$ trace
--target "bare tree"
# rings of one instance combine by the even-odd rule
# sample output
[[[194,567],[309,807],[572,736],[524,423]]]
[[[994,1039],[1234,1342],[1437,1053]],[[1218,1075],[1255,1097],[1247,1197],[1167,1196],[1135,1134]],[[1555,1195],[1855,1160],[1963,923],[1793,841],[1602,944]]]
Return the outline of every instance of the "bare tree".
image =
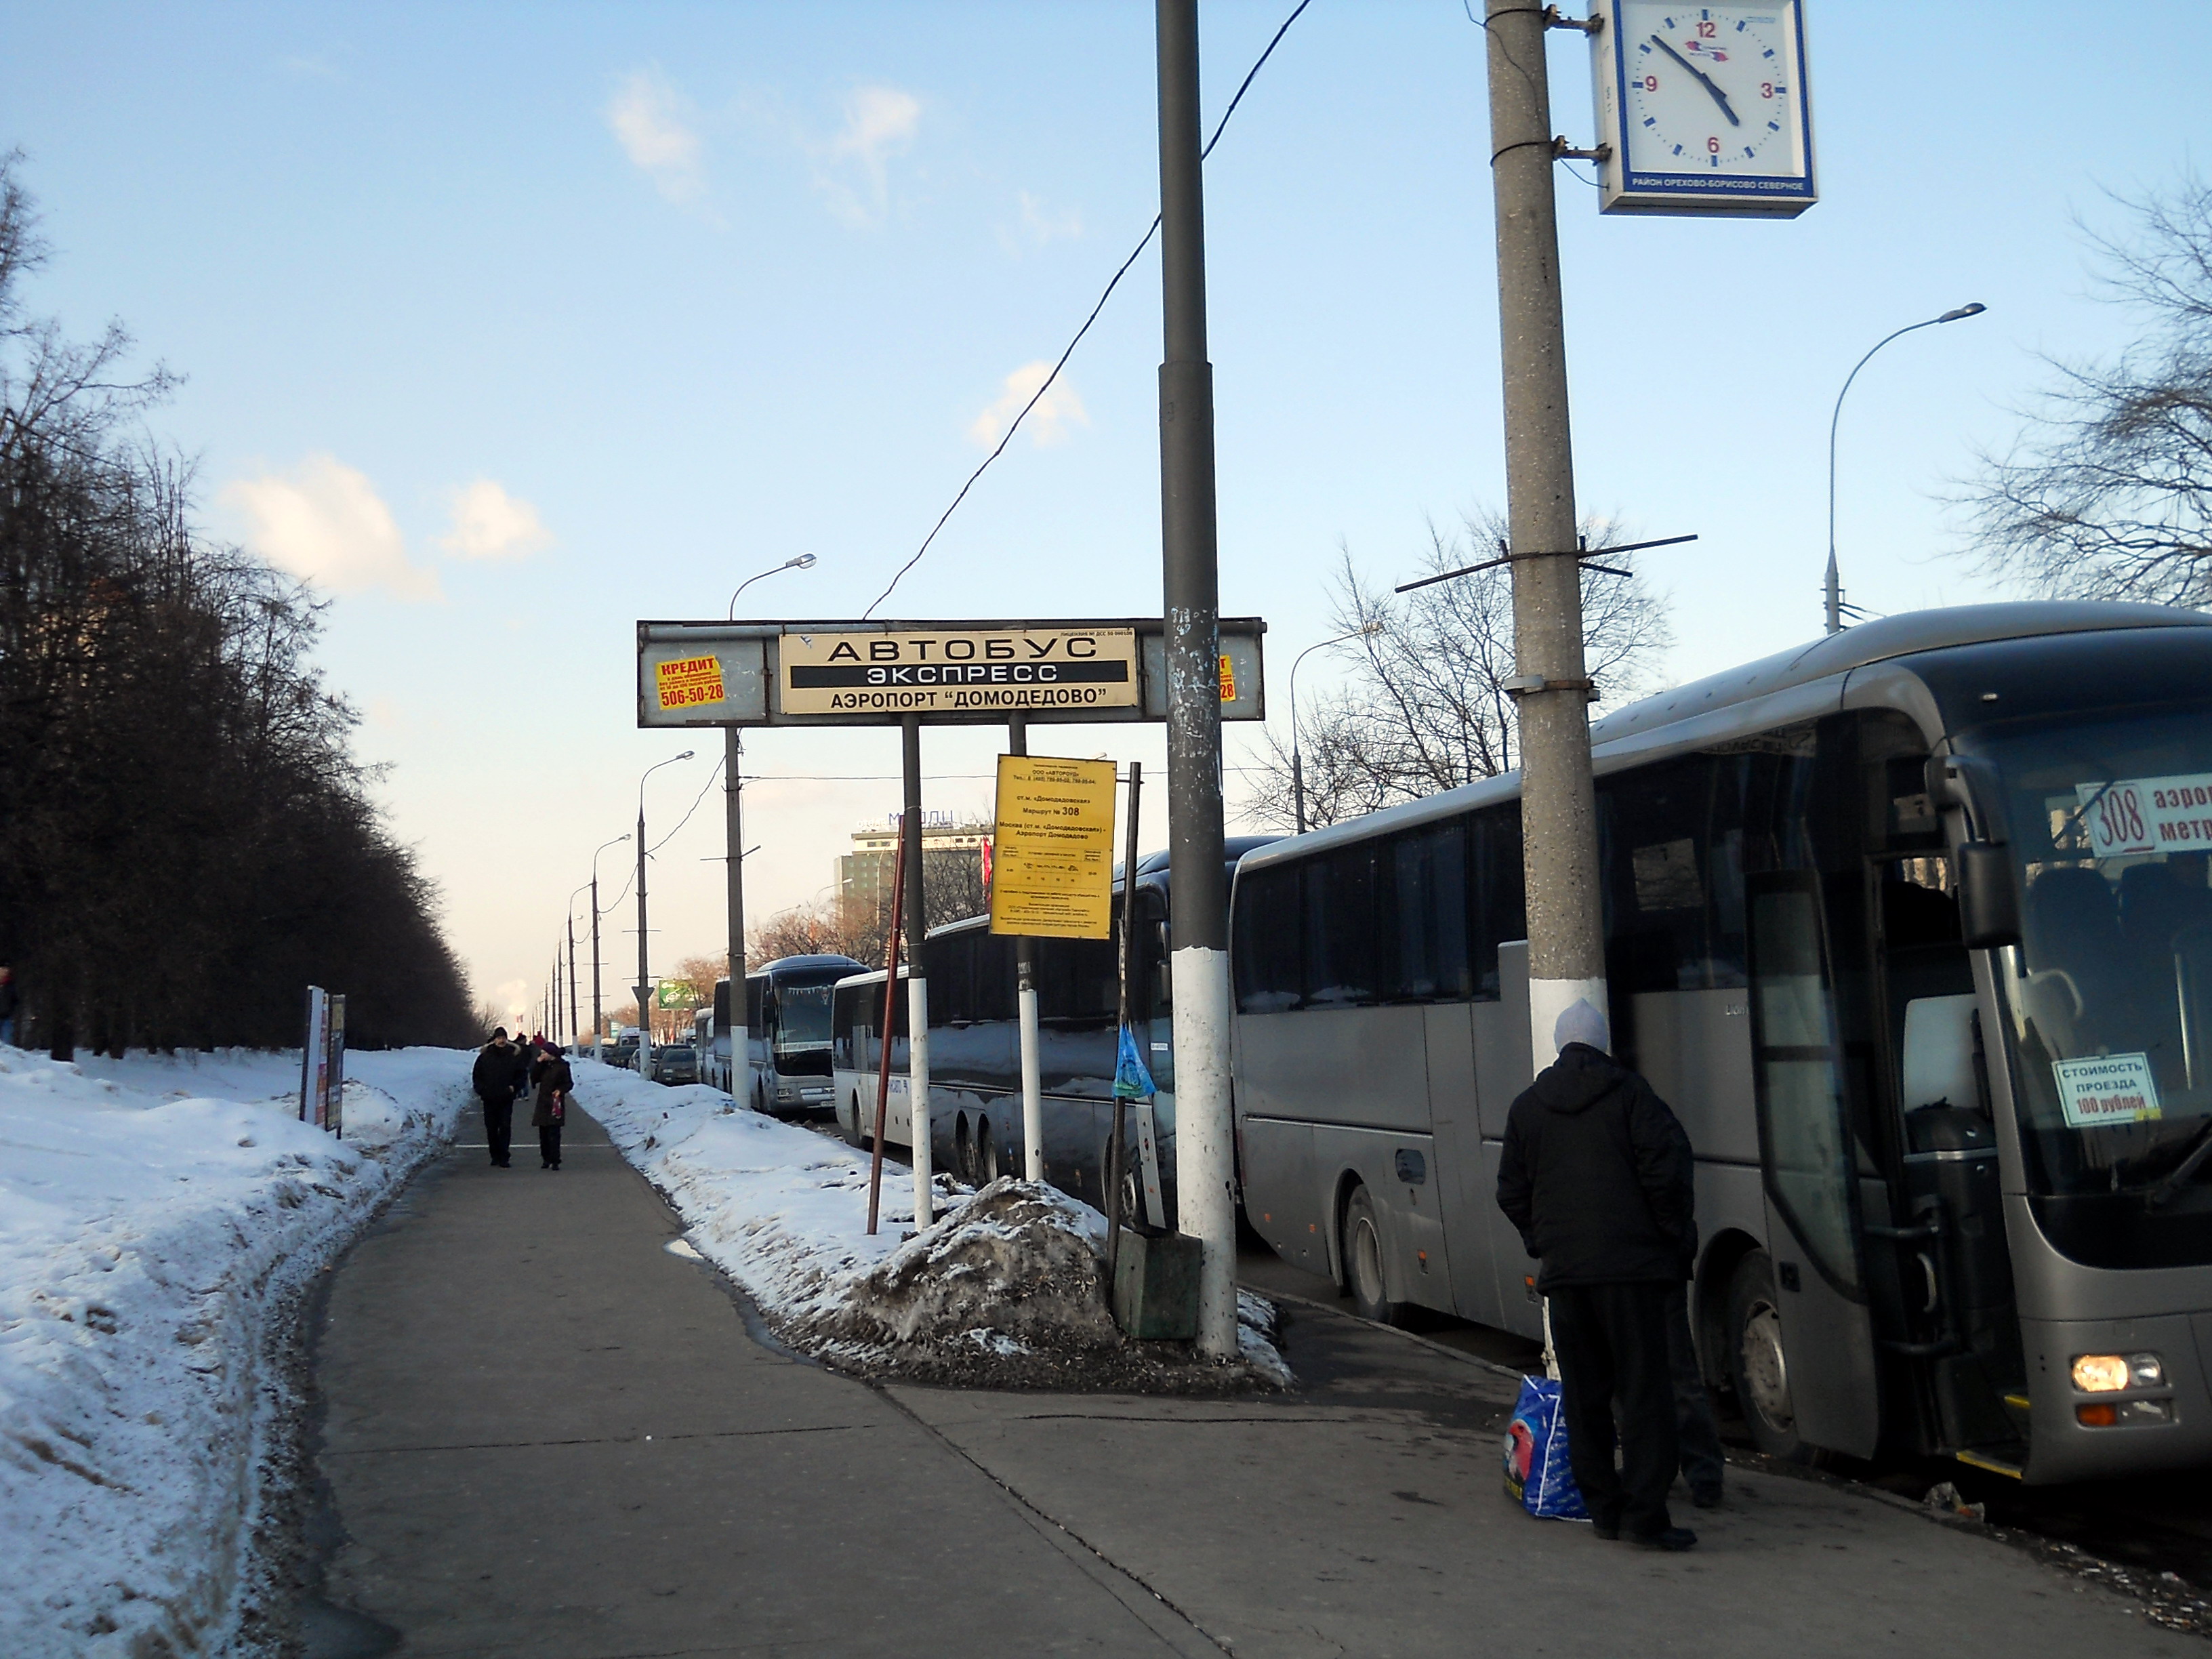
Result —
[[[1330,630],[1355,635],[1340,647],[1352,669],[1340,687],[1309,702],[1297,714],[1308,824],[1316,828],[1510,770],[1518,762],[1517,710],[1507,686],[1515,672],[1510,566],[1502,565],[1401,596],[1363,577],[1347,547],[1334,584]],[[1632,573],[1626,577],[1585,570],[1582,581],[1588,669],[1606,702],[1619,703],[1654,687],[1658,663],[1673,643],[1666,600],[1634,572],[1632,555],[1601,561]],[[1495,557],[1507,540],[1504,515],[1487,510],[1470,514],[1449,534],[1432,523],[1420,574],[1436,574]],[[1291,828],[1294,820],[1291,744],[1270,727],[1260,768],[1249,777],[1247,814],[1273,827]],[[1582,532],[1593,554],[1622,538],[1610,523],[1586,518]]]
[[[1969,553],[1984,571],[2031,592],[2054,598],[2147,600],[2201,607],[2212,600],[2212,188],[2193,176],[2175,190],[2126,202],[2136,221],[2129,239],[2090,236],[2104,297],[2139,314],[2144,325],[2137,343],[2111,362],[2071,362],[2048,357],[2057,383],[2022,414],[2023,431],[2006,453],[1982,454],[1979,477],[1958,498],[1970,515]]]

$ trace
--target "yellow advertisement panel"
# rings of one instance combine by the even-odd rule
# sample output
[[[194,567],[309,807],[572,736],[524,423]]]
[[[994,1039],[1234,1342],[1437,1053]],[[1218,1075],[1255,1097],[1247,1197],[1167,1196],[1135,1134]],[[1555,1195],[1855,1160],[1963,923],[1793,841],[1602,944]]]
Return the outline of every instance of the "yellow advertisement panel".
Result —
[[[659,709],[667,711],[725,701],[723,671],[720,656],[711,653],[702,653],[659,662],[656,666],[656,690]]]
[[[1129,628],[1005,629],[857,633],[786,631],[780,642],[780,713],[787,715],[973,713],[994,710],[1079,711],[1139,705],[1136,632]]]
[[[999,759],[991,895],[991,927],[993,933],[1036,937],[1108,939],[1111,932],[1111,875],[1115,789],[1114,762],[1002,755]]]

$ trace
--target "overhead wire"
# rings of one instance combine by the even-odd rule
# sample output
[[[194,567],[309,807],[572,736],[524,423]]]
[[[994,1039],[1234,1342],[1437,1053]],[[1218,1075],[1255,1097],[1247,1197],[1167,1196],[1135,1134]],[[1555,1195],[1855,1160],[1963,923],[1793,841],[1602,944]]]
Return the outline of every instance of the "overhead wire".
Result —
[[[1141,256],[1160,228],[1161,216],[1157,213],[1139,243],[1110,277],[1099,298],[1039,386],[1013,418],[995,447],[964,483],[915,553],[898,568],[884,588],[863,612],[863,621],[871,617],[927,553],[947,522],[985,472],[1006,449],[1023,422],[1054,385],[1073,353],[1092,327],[1122,278]],[[1312,1],[1298,0],[1240,83],[1201,152],[1201,161],[1209,157],[1231,118],[1261,70],[1294,22]]]

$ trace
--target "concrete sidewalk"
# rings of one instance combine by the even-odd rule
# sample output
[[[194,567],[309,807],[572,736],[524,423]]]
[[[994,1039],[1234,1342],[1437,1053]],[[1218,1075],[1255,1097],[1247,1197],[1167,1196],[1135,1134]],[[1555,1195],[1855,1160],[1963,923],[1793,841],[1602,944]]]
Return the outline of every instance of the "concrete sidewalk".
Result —
[[[720,1279],[664,1249],[681,1227],[589,1121],[574,1122],[564,1170],[544,1174],[519,1136],[515,1170],[489,1170],[481,1147],[457,1146],[336,1274],[317,1365],[328,1414],[321,1462],[346,1539],[329,1566],[328,1595],[398,1632],[404,1654],[641,1659],[648,1655],[1907,1655],[1966,1646],[2011,1655],[2202,1652],[2108,1594],[2051,1573],[2019,1553],[1850,1492],[1734,1470],[1728,1508],[1693,1516],[1705,1546],[1677,1559],[1597,1542],[1586,1527],[1530,1522],[1501,1496],[1497,1441],[1511,1379],[1336,1314],[1291,1306],[1285,1350],[1307,1386],[1285,1398],[1226,1403],[869,1388],[756,1342]]]

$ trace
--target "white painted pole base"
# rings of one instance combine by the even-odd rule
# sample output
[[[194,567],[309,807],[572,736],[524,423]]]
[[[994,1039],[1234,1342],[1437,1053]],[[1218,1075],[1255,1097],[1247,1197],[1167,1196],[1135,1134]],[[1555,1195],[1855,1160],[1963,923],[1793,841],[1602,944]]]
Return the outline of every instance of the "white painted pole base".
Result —
[[[750,1078],[749,1031],[744,1024],[732,1024],[730,1032],[730,1046],[723,1085],[737,1105],[743,1107],[750,1105]]]
[[[1233,1130],[1229,1059],[1229,969],[1226,951],[1191,945],[1174,951],[1171,957],[1178,1230],[1201,1241],[1198,1328],[1198,1349],[1211,1358],[1234,1358],[1237,1353]]]
[[[1560,1014],[1578,1000],[1587,1000],[1610,1023],[1607,981],[1602,977],[1579,979],[1532,979],[1528,981],[1532,1060],[1534,1071],[1541,1072],[1558,1056],[1559,1046],[1553,1040],[1554,1028]]]
[[[1042,1106],[1039,1016],[1038,996],[1033,985],[1023,988],[1019,994],[1020,1064],[1025,1180],[1040,1184],[1045,1180],[1044,1140]]]
[[[912,972],[908,978],[909,1044],[909,1111],[915,1231],[925,1229],[933,1222],[933,1199],[929,1077],[928,1004],[926,976]]]

